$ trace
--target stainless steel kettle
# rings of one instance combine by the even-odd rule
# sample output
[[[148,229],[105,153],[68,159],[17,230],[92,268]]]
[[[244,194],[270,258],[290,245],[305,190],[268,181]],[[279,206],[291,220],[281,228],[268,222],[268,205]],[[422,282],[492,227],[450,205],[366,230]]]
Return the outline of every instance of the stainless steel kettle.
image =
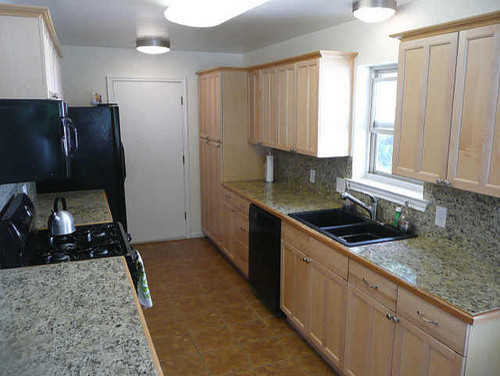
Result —
[[[67,206],[65,197],[56,197],[54,201],[54,208],[48,220],[48,228],[51,235],[56,236],[60,236],[69,235],[75,232],[75,228],[73,216],[67,210]],[[61,201],[63,210],[59,210],[58,205],[59,201]]]

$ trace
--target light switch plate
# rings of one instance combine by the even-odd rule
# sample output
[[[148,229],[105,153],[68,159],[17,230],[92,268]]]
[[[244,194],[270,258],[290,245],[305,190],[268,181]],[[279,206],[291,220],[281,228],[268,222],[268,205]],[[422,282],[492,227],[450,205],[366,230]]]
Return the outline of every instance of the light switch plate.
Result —
[[[309,179],[310,183],[315,183],[316,177],[316,171],[312,169],[310,169]]]
[[[345,179],[341,178],[337,178],[336,181],[336,191],[340,193],[346,192],[345,191],[346,188]]]
[[[435,225],[440,227],[444,228],[446,227],[447,213],[447,208],[439,206],[436,206],[435,221]]]

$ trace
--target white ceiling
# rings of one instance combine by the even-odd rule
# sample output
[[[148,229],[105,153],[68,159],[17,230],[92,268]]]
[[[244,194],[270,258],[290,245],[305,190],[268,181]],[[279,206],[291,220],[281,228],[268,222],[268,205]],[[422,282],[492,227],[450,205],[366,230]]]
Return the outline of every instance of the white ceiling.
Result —
[[[63,45],[101,46],[108,47],[135,47],[135,36],[170,36],[172,49],[190,51],[244,53],[301,35],[309,33],[352,20],[351,8],[352,0],[272,0],[217,27],[204,29],[184,27],[167,21],[163,15],[169,0],[2,0],[8,3],[46,6],[50,8],[58,37]],[[410,0],[398,1],[404,3]]]

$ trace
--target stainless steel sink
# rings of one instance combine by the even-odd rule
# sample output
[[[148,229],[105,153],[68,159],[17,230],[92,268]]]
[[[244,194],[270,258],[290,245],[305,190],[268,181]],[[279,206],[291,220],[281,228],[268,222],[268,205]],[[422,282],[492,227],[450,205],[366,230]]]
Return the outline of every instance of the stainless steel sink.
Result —
[[[413,235],[404,233],[391,226],[381,224],[381,223],[365,218],[341,209],[319,210],[318,211],[294,213],[289,216],[299,221],[348,247],[398,240],[412,237]]]

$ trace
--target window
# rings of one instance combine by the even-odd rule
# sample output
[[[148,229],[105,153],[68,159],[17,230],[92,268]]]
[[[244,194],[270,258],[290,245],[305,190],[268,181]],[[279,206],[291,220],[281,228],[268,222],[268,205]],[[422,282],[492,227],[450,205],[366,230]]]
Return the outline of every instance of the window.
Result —
[[[397,66],[386,67],[382,68],[374,68],[371,72],[371,109],[369,131],[369,156],[368,173],[377,175],[388,176],[392,176],[392,161],[396,104],[397,84]]]

